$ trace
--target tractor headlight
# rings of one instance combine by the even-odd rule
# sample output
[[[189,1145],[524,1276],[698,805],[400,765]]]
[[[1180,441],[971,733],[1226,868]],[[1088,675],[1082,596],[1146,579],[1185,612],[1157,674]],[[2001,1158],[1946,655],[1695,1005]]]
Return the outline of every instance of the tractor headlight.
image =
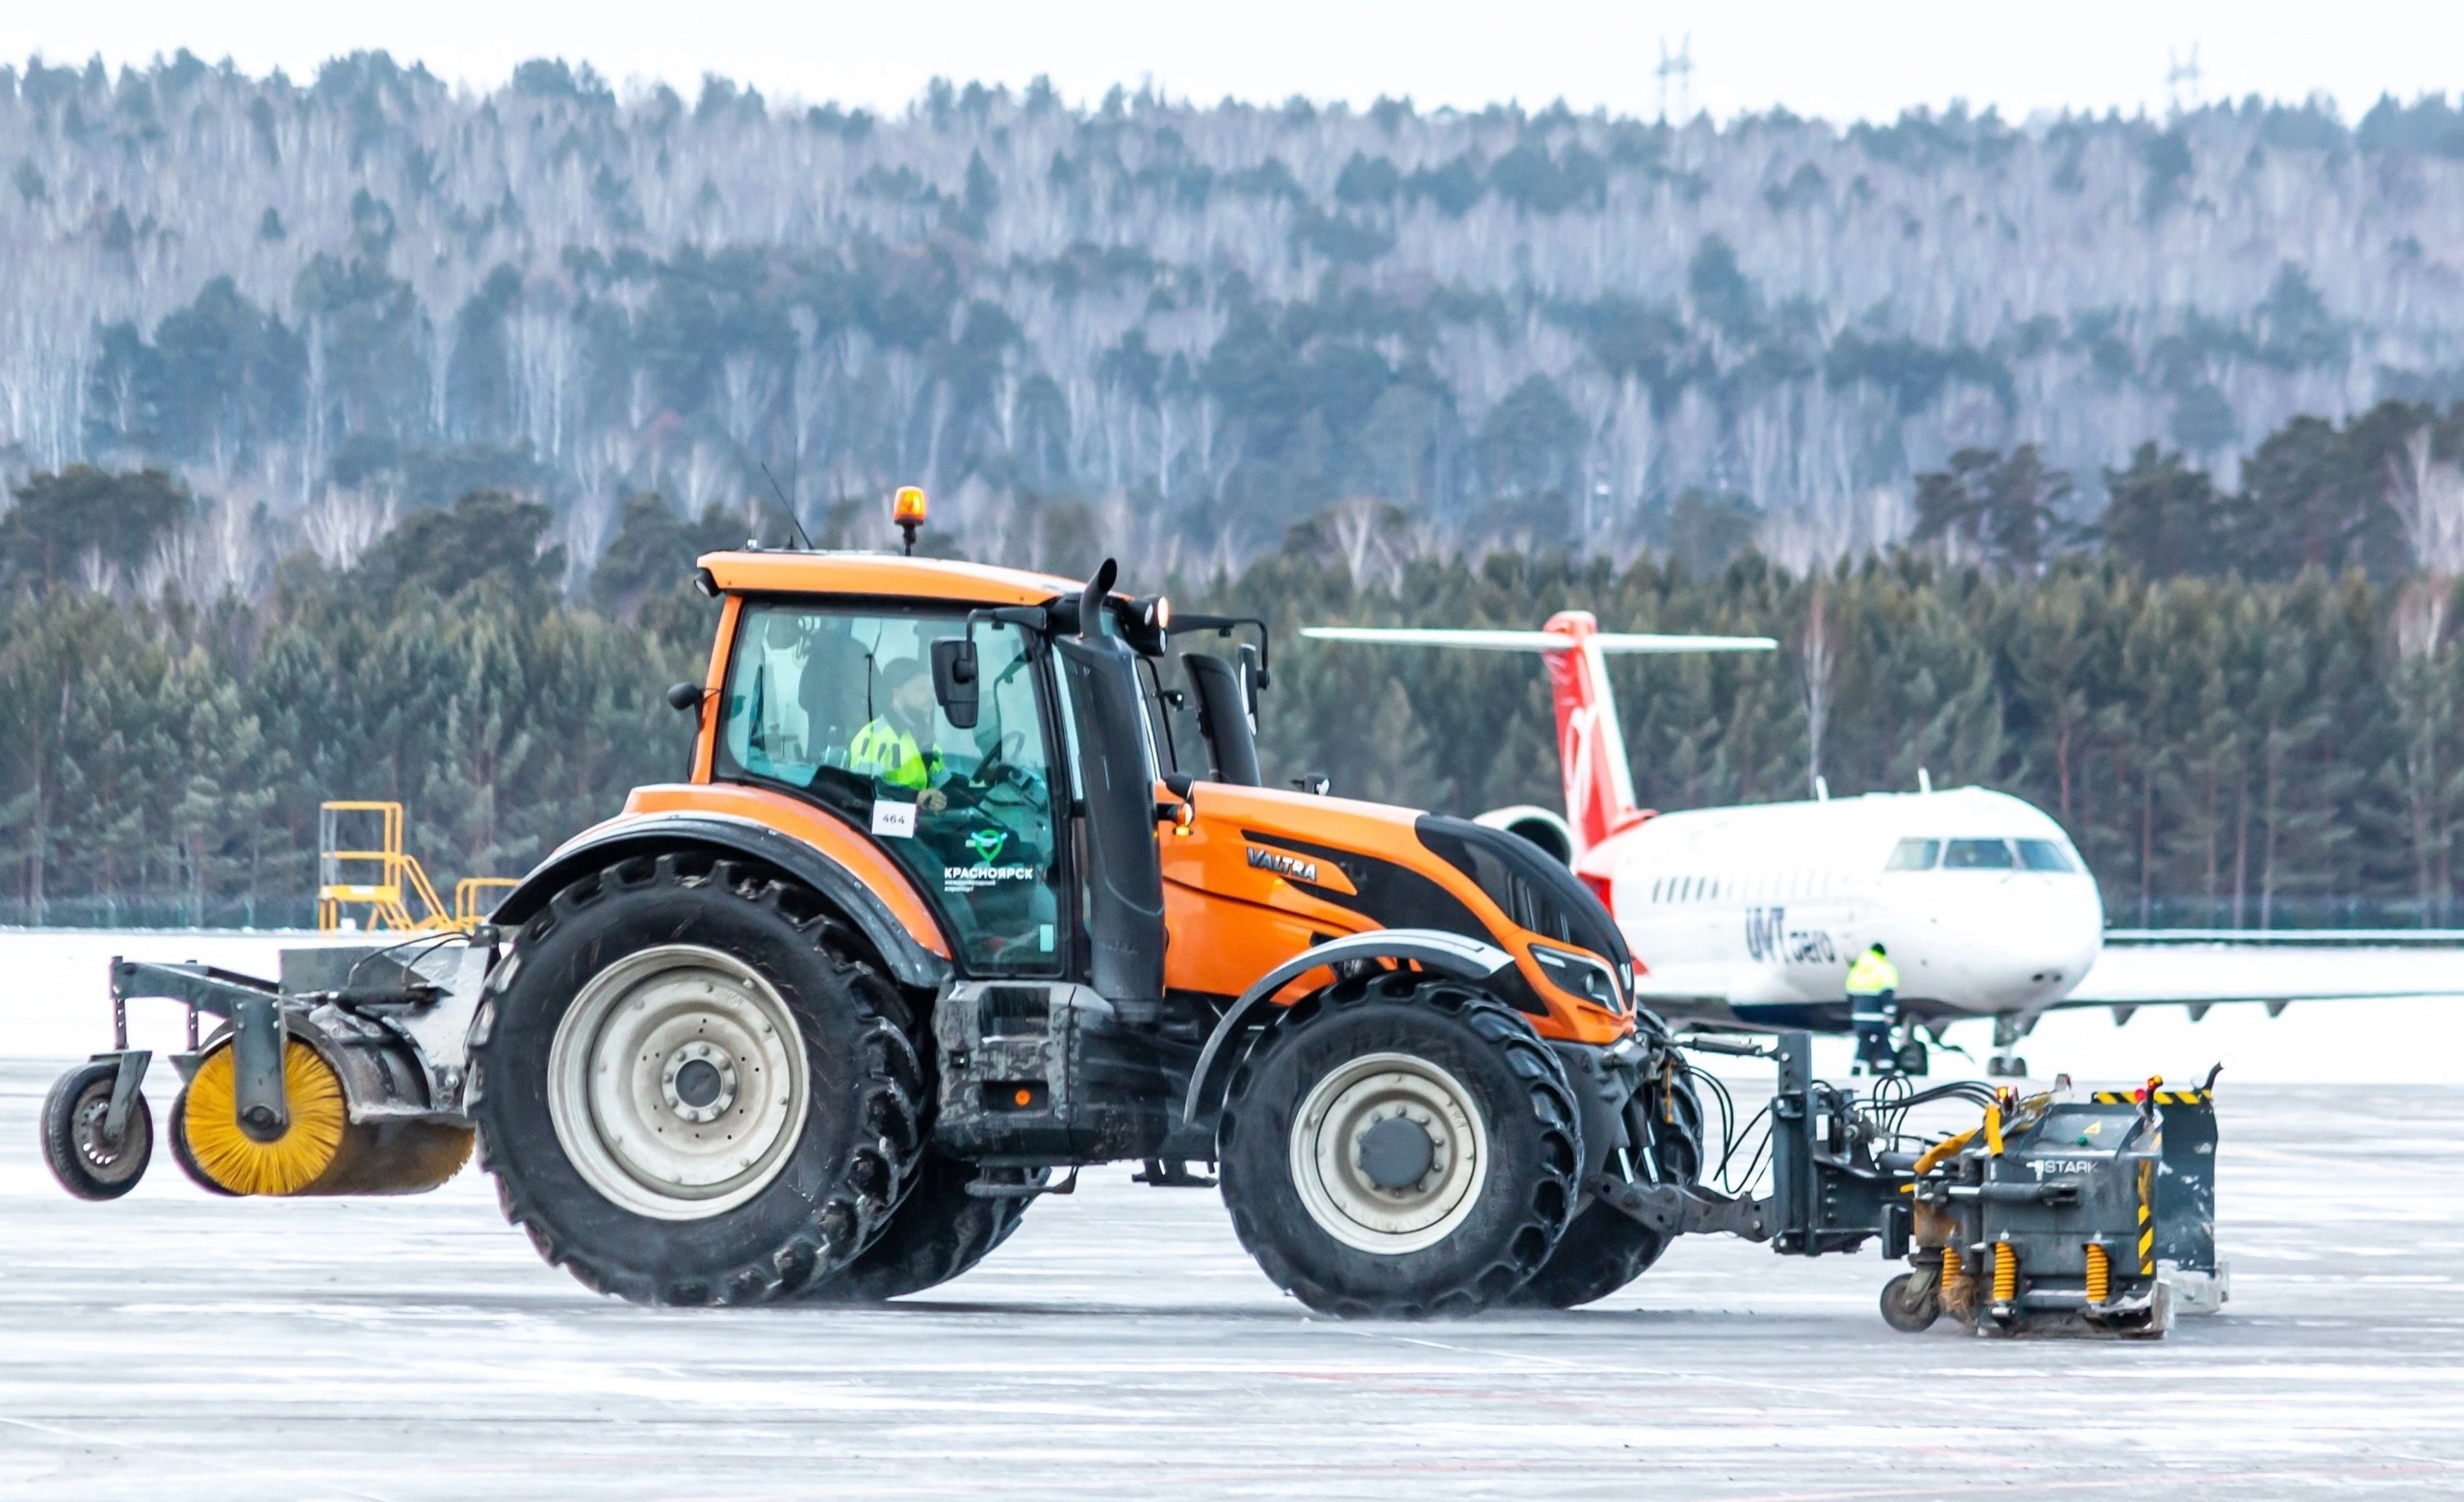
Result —
[[[1534,944],[1530,952],[1549,980],[1563,990],[1614,1013],[1623,1011],[1623,995],[1610,967],[1594,957]]]

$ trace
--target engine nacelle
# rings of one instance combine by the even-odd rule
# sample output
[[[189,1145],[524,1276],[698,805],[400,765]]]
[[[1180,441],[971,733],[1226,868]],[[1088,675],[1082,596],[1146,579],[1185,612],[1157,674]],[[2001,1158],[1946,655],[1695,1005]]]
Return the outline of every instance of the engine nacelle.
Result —
[[[1565,817],[1553,811],[1538,806],[1525,805],[1502,808],[1478,815],[1474,822],[1519,837],[1547,853],[1551,859],[1570,867],[1574,845],[1571,829]]]

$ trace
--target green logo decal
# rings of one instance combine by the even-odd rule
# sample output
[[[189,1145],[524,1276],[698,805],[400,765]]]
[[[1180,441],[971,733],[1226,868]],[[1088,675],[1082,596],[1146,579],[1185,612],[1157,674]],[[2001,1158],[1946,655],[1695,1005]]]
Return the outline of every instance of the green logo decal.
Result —
[[[996,829],[985,829],[973,832],[967,836],[967,843],[976,857],[976,865],[990,866],[996,863],[1006,844],[1009,836],[1006,831]]]

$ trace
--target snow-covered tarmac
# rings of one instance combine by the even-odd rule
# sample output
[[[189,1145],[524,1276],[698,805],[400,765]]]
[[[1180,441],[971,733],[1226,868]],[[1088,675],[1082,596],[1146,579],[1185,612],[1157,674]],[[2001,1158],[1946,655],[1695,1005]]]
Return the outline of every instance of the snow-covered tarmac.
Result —
[[[1124,1172],[1088,1173],[1076,1196],[1039,1203],[1012,1242],[966,1279],[883,1309],[641,1310],[596,1297],[539,1262],[474,1172],[430,1196],[394,1201],[227,1202],[199,1194],[159,1151],[146,1180],[123,1202],[83,1204],[57,1188],[35,1151],[35,1112],[62,1059],[0,1058],[0,1495],[12,1498],[772,1498],[857,1494],[1181,1495],[1904,1497],[2131,1493],[2232,1498],[2464,1493],[2464,1089],[2223,1082],[2219,1235],[2236,1279],[2230,1309],[2156,1344],[2000,1342],[1888,1332],[1873,1302],[1889,1269],[1874,1256],[1798,1261],[1728,1240],[1688,1240],[1626,1292],[1587,1310],[1424,1325],[1323,1322],[1275,1292],[1241,1251],[1212,1192],[1134,1186]],[[108,1023],[92,981],[63,997],[48,954],[11,965],[6,1007],[63,1051]],[[2179,1048],[2147,1049],[2151,1066],[2191,1074]],[[158,1122],[173,1082],[156,1075]]]
[[[1889,1333],[1873,1308],[1886,1268],[1873,1256],[1802,1263],[1730,1241],[1691,1240],[1627,1291],[1590,1310],[1424,1326],[1313,1320],[1255,1272],[1211,1193],[1133,1186],[1123,1173],[1088,1174],[1077,1195],[1037,1204],[1011,1244],[960,1282],[881,1310],[645,1311],[593,1296],[538,1261],[472,1173],[424,1199],[235,1203],[205,1198],[162,1158],[132,1197],[98,1206],[61,1194],[35,1152],[33,1120],[50,1065],[0,1062],[0,1493],[15,1498],[767,1498],[859,1494],[1154,1495],[1158,1494],[1908,1496],[2128,1491],[2223,1498],[2464,1491],[2464,1101],[2455,1090],[2261,1086],[2226,1094],[2221,1190],[2235,1303],[2160,1344],[2013,1343]]]

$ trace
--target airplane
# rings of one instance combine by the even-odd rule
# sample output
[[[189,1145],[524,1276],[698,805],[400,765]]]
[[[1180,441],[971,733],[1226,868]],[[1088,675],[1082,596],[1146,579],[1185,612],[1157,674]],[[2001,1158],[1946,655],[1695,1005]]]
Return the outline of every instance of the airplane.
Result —
[[[1920,1027],[1938,1045],[1952,1023],[1989,1019],[1995,1042],[1988,1074],[2025,1075],[2027,1064],[2012,1051],[2046,1011],[2072,1006],[2110,1006],[2119,1024],[2140,1006],[2184,1005],[2195,1021],[2216,1003],[2262,1001],[2274,1016],[2291,1000],[2464,994],[2457,935],[2303,936],[2220,932],[2107,935],[2096,881],[2059,822],[2023,799],[1983,788],[1933,789],[1921,771],[1919,790],[1804,800],[1660,813],[1639,807],[1605,660],[1612,654],[1773,651],[1772,638],[1602,633],[1590,611],[1566,610],[1539,631],[1309,627],[1302,635],[1335,642],[1541,653],[1551,676],[1566,813],[1521,805],[1477,815],[1478,822],[1524,837],[1568,864],[1608,907],[1637,956],[1636,995],[1672,1022],[1718,1028],[1850,1030],[1845,971],[1866,946],[1880,942],[1901,971],[1899,1068],[1922,1074],[1929,1058]],[[2303,960],[2317,943],[2337,945],[2331,964]],[[2189,965],[2165,952],[2196,949]]]

